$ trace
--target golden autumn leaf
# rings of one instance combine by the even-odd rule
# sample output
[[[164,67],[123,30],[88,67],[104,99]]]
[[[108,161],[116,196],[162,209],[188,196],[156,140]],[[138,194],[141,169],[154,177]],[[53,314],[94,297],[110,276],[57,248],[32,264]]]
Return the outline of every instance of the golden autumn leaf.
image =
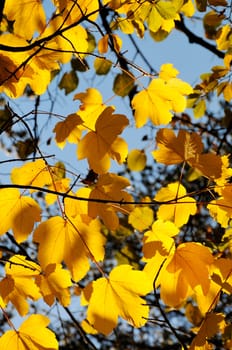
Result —
[[[95,130],[88,132],[81,140],[78,145],[78,151],[77,149],[78,159],[82,159],[87,158],[91,169],[98,173],[102,173],[107,172],[110,166],[110,157],[109,153],[111,148],[111,146],[118,136],[129,123],[127,118],[123,115],[117,114],[113,114],[113,107],[107,107],[100,115],[97,120],[95,126]]]
[[[183,243],[178,246],[174,252],[169,255],[163,265],[156,281],[155,282],[156,287],[160,286],[161,299],[168,305],[174,307],[178,307],[188,297],[192,296],[196,287],[198,286],[204,296],[210,289],[210,282],[209,269],[214,260],[210,250],[206,247],[198,243],[191,242],[189,243]]]
[[[180,80],[175,77],[170,77],[170,65],[166,64],[161,67],[161,73],[160,77],[152,80],[147,89],[144,90],[136,94],[132,100],[132,106],[135,111],[134,115],[137,127],[142,127],[146,122],[149,117],[154,125],[167,124],[171,121],[173,114],[172,112],[182,112],[186,107],[186,100],[185,96],[191,93],[192,89],[190,85]],[[173,75],[177,75],[176,71],[172,68]]]
[[[57,264],[53,263],[54,264],[48,264],[42,274],[36,276],[35,281],[39,288],[43,296],[45,302],[50,306],[54,303],[57,298],[61,305],[65,306],[65,307],[69,305],[71,300],[70,291],[67,289],[72,285],[71,276],[68,270],[64,270],[61,264]]]
[[[71,114],[66,117],[64,121],[58,122],[53,130],[55,134],[55,139],[58,146],[62,149],[64,148],[67,139],[70,143],[78,143],[81,137],[81,131],[78,126],[82,124],[83,122],[79,115],[75,114]]]
[[[18,243],[23,242],[28,236],[31,232],[33,228],[35,222],[39,222],[41,218],[40,217],[41,210],[40,207],[36,201],[30,197],[26,196],[22,196],[19,190],[15,188],[0,189],[0,235],[5,234],[8,230],[12,229],[15,238]]]
[[[93,220],[84,218],[80,216],[76,216],[72,221],[63,219],[62,217],[55,216],[43,222],[35,229],[33,238],[35,242],[39,243],[38,259],[43,269],[49,264],[55,263],[58,264],[64,261],[72,275],[72,278],[76,281],[80,280],[88,271],[90,267],[89,259],[93,259],[97,261],[103,260],[104,256],[104,244],[105,240],[100,231],[101,226],[97,219]]]
[[[47,327],[50,322],[49,318],[42,315],[36,314],[28,317],[21,325],[18,330],[12,330],[5,332],[3,336],[0,339],[0,346],[1,350],[7,350],[11,349],[18,350],[54,350],[58,350],[58,341],[57,341],[54,333],[49,329]]]
[[[171,250],[175,243],[174,244],[174,240],[172,237],[177,235],[179,231],[178,227],[172,222],[170,221],[156,220],[153,224],[151,230],[145,232],[143,242],[144,242],[143,247],[144,258],[152,258],[157,250],[160,250],[160,244],[161,246],[162,251],[163,249],[167,251],[167,254]]]
[[[12,169],[11,174],[11,180],[13,184],[26,185],[41,187],[52,184],[52,170],[49,171],[49,168],[43,159],[39,159],[34,162],[30,162],[22,165],[21,167],[16,168],[16,167]]]
[[[154,199],[159,202],[170,202],[166,204],[161,204],[157,212],[157,218],[166,221],[171,221],[178,227],[180,227],[188,222],[190,215],[195,215],[197,211],[196,200],[188,196],[185,187],[176,181],[175,183],[171,183],[166,187],[161,188],[157,193]]]
[[[46,18],[43,6],[41,1],[35,0],[30,1],[26,0],[19,0],[16,2],[13,0],[6,0],[4,8],[4,13],[10,21],[14,21],[14,33],[21,37],[26,39],[30,41],[37,30],[40,34],[45,27],[46,23]]]
[[[74,100],[80,100],[81,103],[80,108],[77,113],[84,122],[84,128],[86,128],[90,130],[95,130],[95,124],[100,114],[105,110],[106,106],[103,102],[102,96],[100,92],[96,89],[92,88],[87,88],[86,92],[82,92],[77,94],[74,96]]]
[[[225,327],[225,318],[224,314],[220,313],[208,313],[203,321],[200,326],[198,332],[196,336],[193,340],[189,348],[189,350],[196,350],[207,349],[207,343],[208,345],[207,339],[209,339],[217,333],[222,332]]]
[[[124,189],[130,185],[129,180],[121,176],[111,173],[109,173],[100,175],[89,196],[90,199],[96,199],[109,201],[112,200],[119,202],[114,204],[110,203],[90,202],[88,204],[88,215],[94,218],[99,216],[103,221],[107,228],[113,230],[117,228],[119,224],[119,219],[116,212],[127,213],[133,209],[133,205],[124,205],[123,202],[128,201],[132,202],[133,200],[132,196],[124,190]]]
[[[127,158],[127,162],[128,168],[132,171],[141,171],[145,168],[146,164],[146,160],[147,160],[145,152],[142,150],[134,149],[130,151]]]
[[[228,184],[227,186],[223,186],[219,191],[220,191],[221,195],[218,199],[211,201],[207,206],[211,216],[219,223],[220,223],[222,227],[227,228],[229,224],[229,222],[232,216],[232,207],[231,203],[232,193],[232,187]]]
[[[147,317],[148,319],[149,308],[141,297],[145,295],[151,291],[152,285],[146,274],[142,271],[133,270],[131,266],[127,265],[120,265],[112,270],[108,278],[103,277],[93,282],[93,290],[89,302],[87,313],[87,320],[91,326],[95,328],[99,332],[108,335],[116,326],[118,321],[118,317],[121,317],[135,327],[142,327],[146,322]]]
[[[144,206],[140,206],[142,207],[135,207],[130,213],[128,217],[128,221],[133,227],[134,228],[140,231],[142,231],[148,228],[153,223],[154,217],[154,212],[151,208]]]
[[[215,154],[208,153],[206,154],[202,154],[203,150],[203,144],[200,135],[194,133],[190,133],[184,130],[179,130],[177,137],[173,130],[164,128],[158,131],[156,138],[157,145],[159,149],[152,152],[152,154],[156,161],[167,165],[178,164],[183,162],[187,162],[190,166],[198,170],[205,176],[212,179],[218,178],[221,176],[222,168],[222,162],[221,158]]]
[[[0,282],[0,293],[4,302],[6,303],[11,302],[14,306],[21,316],[23,316],[27,314],[29,310],[29,305],[27,301],[27,297],[33,300],[38,300],[41,296],[39,289],[35,284],[34,277],[40,273],[40,267],[35,263],[26,259],[25,256],[15,255],[6,263],[5,268],[6,275]]]

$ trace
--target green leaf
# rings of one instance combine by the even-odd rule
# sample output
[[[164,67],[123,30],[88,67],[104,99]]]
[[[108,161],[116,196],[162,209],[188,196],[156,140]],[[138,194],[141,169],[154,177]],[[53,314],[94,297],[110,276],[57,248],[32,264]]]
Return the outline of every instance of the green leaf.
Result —
[[[77,88],[79,81],[78,77],[75,71],[74,72],[73,70],[68,73],[66,72],[63,76],[58,86],[59,86],[60,89],[64,89],[65,91],[65,95],[66,95],[73,91]]]
[[[134,79],[129,74],[123,73],[117,75],[114,81],[113,88],[114,93],[119,96],[123,97],[127,96],[134,86]]]
[[[112,63],[111,61],[104,58],[97,57],[94,62],[94,67],[97,75],[106,75],[109,71],[111,69]]]

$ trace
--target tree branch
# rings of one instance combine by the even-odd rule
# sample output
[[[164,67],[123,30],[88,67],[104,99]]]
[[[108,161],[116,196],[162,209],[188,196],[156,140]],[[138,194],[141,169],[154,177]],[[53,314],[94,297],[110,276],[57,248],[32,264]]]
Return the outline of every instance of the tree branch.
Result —
[[[179,17],[181,18],[180,21],[175,21],[175,28],[180,31],[184,33],[187,37],[190,43],[194,43],[199,45],[208,50],[214,54],[218,57],[223,59],[225,55],[225,53],[219,50],[213,45],[209,43],[200,37],[196,35],[190,30],[187,28],[184,22],[183,16]]]

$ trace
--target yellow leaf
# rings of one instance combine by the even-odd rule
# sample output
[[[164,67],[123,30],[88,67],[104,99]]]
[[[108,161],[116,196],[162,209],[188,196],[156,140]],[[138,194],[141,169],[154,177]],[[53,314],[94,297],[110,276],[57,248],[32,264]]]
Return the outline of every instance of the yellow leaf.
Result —
[[[22,166],[17,168],[13,168],[11,172],[11,180],[13,184],[26,185],[36,186],[39,187],[43,187],[52,183],[52,180],[51,173],[49,170],[49,168],[43,159],[39,159],[34,162],[30,162],[23,165]]]
[[[154,213],[152,209],[148,207],[144,206],[140,206],[142,207],[137,207],[133,209],[130,213],[128,218],[128,222],[136,229],[140,231],[142,231],[148,228],[152,223],[154,219]]]
[[[211,153],[202,154],[203,148],[203,144],[199,135],[195,133],[190,133],[184,130],[179,130],[177,137],[173,130],[164,128],[158,131],[156,138],[157,144],[159,149],[152,152],[152,154],[158,163],[159,162],[168,165],[174,164],[178,164],[182,162],[188,162],[188,164],[199,171],[205,176],[212,179],[219,178],[222,172],[222,162],[221,157]]]
[[[0,283],[0,293],[5,303],[11,302],[17,310],[22,317],[27,314],[29,310],[29,305],[26,299],[29,298],[33,300],[38,300],[41,296],[39,290],[34,281],[33,277],[39,274],[41,269],[37,264],[31,261],[26,260],[25,256],[15,255],[8,262],[5,267],[6,273],[6,277],[3,278]]]
[[[146,156],[143,150],[141,151],[142,150],[133,149],[135,150],[131,150],[128,155],[127,162],[128,168],[132,171],[141,171],[145,168],[146,164]]]
[[[31,232],[33,228],[35,222],[40,221],[40,214],[41,210],[39,206],[35,200],[29,197],[21,195],[18,189],[10,188],[0,189],[0,235],[4,234],[10,229],[12,229],[16,240],[19,243],[23,242]]]
[[[118,136],[128,124],[128,119],[124,115],[114,114],[112,107],[107,107],[101,114],[98,118],[95,125],[95,131],[91,131],[86,134],[81,140],[78,145],[78,159],[82,159],[87,158],[91,169],[93,169],[97,173],[102,173],[107,172],[110,166],[110,156],[109,154],[111,146]]]
[[[176,70],[168,64],[161,66],[161,76],[166,79],[160,78],[160,77],[152,80],[148,88],[136,94],[132,100],[132,106],[135,111],[134,115],[137,127],[142,127],[146,122],[149,116],[154,125],[167,124],[171,121],[173,115],[172,112],[183,112],[187,105],[185,96],[190,94],[192,90],[191,86],[188,84],[175,77],[169,77],[173,75]]]
[[[74,96],[74,100],[79,100],[81,101],[81,105],[79,110],[77,113],[81,118],[84,122],[85,129],[86,128],[90,130],[95,130],[95,125],[96,121],[101,113],[105,110],[106,106],[103,102],[102,97],[100,93],[97,89],[92,88],[88,88],[85,92],[79,93]]]
[[[56,298],[59,300],[60,304],[66,307],[70,304],[70,293],[68,289],[72,284],[71,277],[69,271],[63,269],[61,264],[57,264],[53,263],[48,265],[43,272],[43,273],[36,277],[35,281],[39,287],[42,294],[45,302],[50,306],[54,303]]]
[[[162,251],[163,249],[167,251],[167,254],[171,250],[175,243],[173,238],[172,237],[177,235],[179,231],[178,227],[172,222],[159,220],[157,220],[153,223],[152,228],[153,229],[145,232],[143,242],[144,242],[143,249],[144,256],[145,258],[149,258],[153,257],[158,245],[161,243],[162,247]]]
[[[187,195],[186,190],[183,185],[182,185],[177,182],[170,184],[166,187],[161,188],[157,193],[154,199],[160,202],[171,202],[167,204],[161,204],[158,210],[157,215],[158,219],[161,219],[165,221],[171,221],[178,227],[180,227],[188,222],[190,215],[195,215],[197,211],[196,201],[192,198]]]
[[[201,245],[201,244],[190,242],[192,243],[184,243],[179,245],[173,254],[170,254],[163,266],[157,279],[156,286],[160,286],[161,299],[169,306],[178,307],[187,297],[192,295],[194,290],[198,285],[201,290],[202,294],[206,294],[208,291],[210,286],[209,267],[214,261],[213,257],[208,248]]]
[[[142,271],[132,270],[132,267],[128,265],[120,265],[112,270],[108,278],[101,278],[93,282],[93,291],[91,295],[87,312],[87,320],[97,331],[107,335],[116,327],[118,319],[120,316],[135,327],[142,327],[146,322],[146,318],[148,317],[149,309],[145,302],[140,296],[145,295],[151,291],[152,286],[146,274]]]
[[[56,134],[55,137],[56,142],[61,149],[63,149],[67,140],[72,143],[78,143],[81,137],[81,130],[77,127],[83,123],[83,122],[79,115],[75,114],[71,114],[66,117],[64,121],[58,122],[53,130],[54,133]]]
[[[112,66],[112,62],[110,60],[106,59],[103,57],[96,57],[94,61],[94,68],[95,70],[97,75],[106,75],[110,70]]]
[[[57,341],[54,333],[50,330],[46,328],[50,322],[48,317],[42,315],[36,314],[28,317],[21,325],[18,331],[12,330],[5,332],[3,336],[0,339],[0,346],[1,350],[7,350],[11,349],[18,350],[47,350],[58,350],[58,341]]]
[[[65,193],[69,191],[70,187],[70,179],[66,178],[58,180],[54,180],[53,182],[54,183],[49,186],[48,187],[49,190],[52,190],[61,193]],[[56,201],[58,196],[55,194],[50,193],[46,193],[45,198],[47,205],[52,205]]]
[[[46,23],[46,18],[42,2],[37,0],[30,0],[32,1],[24,0],[19,0],[16,2],[13,0],[6,0],[4,8],[4,14],[7,16],[8,20],[14,21],[14,33],[21,37],[26,39],[30,41],[37,30],[40,34],[45,27]]]
[[[89,258],[98,261],[103,260],[104,256],[104,244],[105,240],[100,231],[101,226],[98,220],[89,220],[85,223],[81,217],[75,217],[70,223],[70,220],[65,220],[61,217],[55,216],[43,222],[36,228],[33,239],[39,244],[38,258],[43,269],[49,264],[55,263],[58,264],[64,261],[70,271],[73,278],[76,281],[80,280],[88,271],[90,267]]]
[[[118,204],[105,203],[95,202],[97,203],[91,202],[88,203],[88,213],[90,217],[101,217],[104,223],[109,229],[113,230],[117,228],[119,224],[119,219],[116,213],[118,211],[123,213],[127,213],[131,211],[134,205],[124,205],[122,201],[128,201],[133,202],[133,197],[123,190],[123,189],[130,185],[129,180],[121,176],[118,176],[114,174],[108,173],[100,175],[98,180],[93,189],[89,197],[90,199],[111,200],[118,201]]]
[[[232,190],[231,186],[225,186],[220,191],[221,195],[222,196],[217,199],[210,202],[207,206],[209,210],[211,215],[217,222],[221,224],[222,227],[227,228],[229,223],[229,221],[232,216],[232,207],[231,202],[232,194]]]

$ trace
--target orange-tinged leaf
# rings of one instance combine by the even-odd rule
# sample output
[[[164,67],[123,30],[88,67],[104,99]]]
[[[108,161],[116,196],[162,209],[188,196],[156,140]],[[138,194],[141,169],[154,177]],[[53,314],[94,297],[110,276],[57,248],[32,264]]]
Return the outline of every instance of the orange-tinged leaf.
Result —
[[[108,45],[109,35],[107,34],[103,36],[98,42],[98,49],[99,53],[103,54],[107,53],[108,49]]]
[[[167,129],[165,128],[158,131],[156,139],[157,145],[159,149],[152,152],[153,155],[156,161],[167,165],[176,164],[183,162],[188,162],[188,164],[199,171],[205,176],[214,179],[220,177],[222,172],[222,162],[221,157],[210,153],[206,154],[202,154],[203,148],[203,144],[201,138],[198,134],[194,133],[190,133],[184,130],[179,130],[177,137],[173,130]]]
[[[161,298],[168,306],[178,307],[185,299],[193,294],[194,288],[199,287],[204,295],[209,291],[210,285],[209,267],[214,261],[212,254],[208,248],[200,244],[191,242],[192,243],[184,243],[179,245],[173,254],[170,254],[163,266],[157,279],[156,286],[160,286]]]
[[[140,231],[142,231],[148,228],[152,223],[154,219],[154,212],[151,208],[144,206],[145,207],[140,206],[142,207],[135,207],[130,213],[128,217],[128,222],[136,229]]]
[[[143,150],[133,149],[135,150],[131,150],[128,155],[127,162],[128,168],[133,171],[141,171],[145,168],[146,164],[146,156]]]
[[[35,281],[39,287],[42,294],[45,302],[50,306],[54,303],[56,298],[58,299],[61,305],[66,306],[70,305],[70,293],[68,289],[72,284],[71,277],[69,271],[63,269],[61,264],[57,264],[53,263],[53,264],[48,264],[43,273],[36,277]]]
[[[195,338],[194,339],[189,348],[189,350],[201,350],[207,343],[207,339],[211,338],[213,336],[217,333],[221,331],[225,328],[225,316],[221,313],[208,313],[202,323]]]
[[[129,123],[127,118],[123,115],[113,114],[113,107],[107,107],[101,114],[98,118],[95,125],[95,131],[91,131],[84,136],[81,140],[78,145],[78,159],[82,159],[87,158],[91,169],[92,169],[97,173],[102,173],[107,172],[110,166],[110,159],[109,154],[111,146],[118,136]]]
[[[100,175],[98,180],[90,194],[89,198],[93,199],[97,199],[110,200],[118,201],[118,204],[105,203],[95,202],[89,202],[88,207],[88,213],[90,217],[101,217],[104,223],[109,229],[113,230],[117,228],[119,224],[119,219],[116,213],[118,211],[124,213],[128,213],[133,209],[133,205],[123,205],[123,201],[134,201],[131,195],[127,193],[124,189],[130,185],[129,180],[121,176],[116,175],[112,173],[108,173]]]
[[[18,189],[10,188],[5,189],[0,189],[0,235],[6,233],[9,229],[13,229],[14,236],[17,242],[20,243],[26,239],[33,229],[34,223],[40,221],[40,216],[41,210],[39,206],[35,200],[30,197],[21,195]]]
[[[5,303],[11,302],[17,310],[22,317],[27,314],[29,310],[29,305],[26,299],[29,298],[33,300],[38,300],[41,296],[39,290],[34,281],[33,277],[40,273],[40,267],[36,263],[29,261],[23,256],[15,255],[10,259],[5,268],[6,272],[6,277],[3,278],[0,283],[0,293]]]
[[[27,1],[29,0],[20,0],[16,2],[13,0],[6,0],[4,8],[4,13],[10,21],[14,21],[14,33],[21,37],[22,37],[28,40],[31,40],[35,32],[36,31],[41,32],[45,28],[46,22],[46,18],[43,6],[41,1],[35,0]]]
[[[60,193],[64,193],[69,191],[70,185],[70,179],[66,178],[62,178],[64,179],[57,180],[52,182],[54,183],[47,187],[49,188],[47,189],[52,190]],[[48,205],[52,205],[56,201],[58,196],[56,194],[48,193],[45,196],[45,200],[47,204]]]
[[[83,122],[79,115],[75,114],[71,114],[66,117],[64,121],[58,122],[53,130],[54,133],[56,134],[55,137],[56,142],[61,149],[63,149],[67,140],[72,143],[78,143],[81,137],[81,130],[77,127],[83,123]]]
[[[178,227],[172,222],[159,220],[157,220],[153,223],[152,228],[152,230],[146,231],[144,235],[144,242],[143,249],[144,257],[147,258],[152,257],[155,251],[154,247],[157,247],[157,243],[162,245],[162,251],[163,249],[170,253],[170,249],[171,250],[175,243],[174,244],[174,240],[172,237],[177,235],[179,231]]]
[[[20,167],[16,168],[13,168],[11,174],[11,180],[13,184],[25,185],[29,185],[41,187],[48,185],[52,183],[52,179],[51,174],[48,167],[43,159],[39,159],[34,162],[30,162],[25,164]]]
[[[121,317],[127,321],[135,327],[142,327],[146,322],[146,318],[148,317],[149,309],[145,302],[140,296],[145,295],[151,291],[152,286],[146,274],[142,271],[134,271],[130,265],[120,265],[112,270],[108,278],[103,277],[93,282],[93,291],[91,295],[87,312],[87,320],[97,331],[107,335],[117,326],[118,317]]]
[[[0,339],[0,346],[1,350],[7,350],[11,349],[18,350],[54,350],[58,350],[58,341],[57,341],[54,333],[50,330],[47,327],[50,321],[49,318],[43,315],[36,314],[28,317],[21,325],[17,331],[13,330],[7,331]]]
[[[37,227],[34,233],[34,241],[39,243],[39,247],[38,258],[43,269],[45,269],[48,264],[65,262],[72,275],[73,279],[77,281],[81,279],[89,271],[89,259],[93,258],[97,261],[103,260],[104,254],[104,238],[100,231],[101,226],[98,220],[89,220],[85,223],[80,216],[76,217],[72,221],[63,219],[62,217],[55,216],[43,222]]]
[[[81,118],[84,122],[84,127],[90,130],[95,130],[95,125],[96,121],[99,116],[104,110],[106,106],[103,102],[102,97],[100,93],[97,89],[92,88],[88,88],[85,92],[79,93],[74,96],[74,100],[79,100],[81,101],[81,105],[79,110],[77,113]]]
[[[158,210],[157,215],[158,219],[161,219],[165,221],[172,221],[178,227],[180,227],[188,222],[190,215],[196,214],[197,210],[196,201],[192,198],[187,195],[186,190],[183,185],[182,185],[177,182],[175,183],[171,183],[166,187],[161,188],[157,193],[154,199],[161,202],[173,202],[166,204],[161,204]]]

